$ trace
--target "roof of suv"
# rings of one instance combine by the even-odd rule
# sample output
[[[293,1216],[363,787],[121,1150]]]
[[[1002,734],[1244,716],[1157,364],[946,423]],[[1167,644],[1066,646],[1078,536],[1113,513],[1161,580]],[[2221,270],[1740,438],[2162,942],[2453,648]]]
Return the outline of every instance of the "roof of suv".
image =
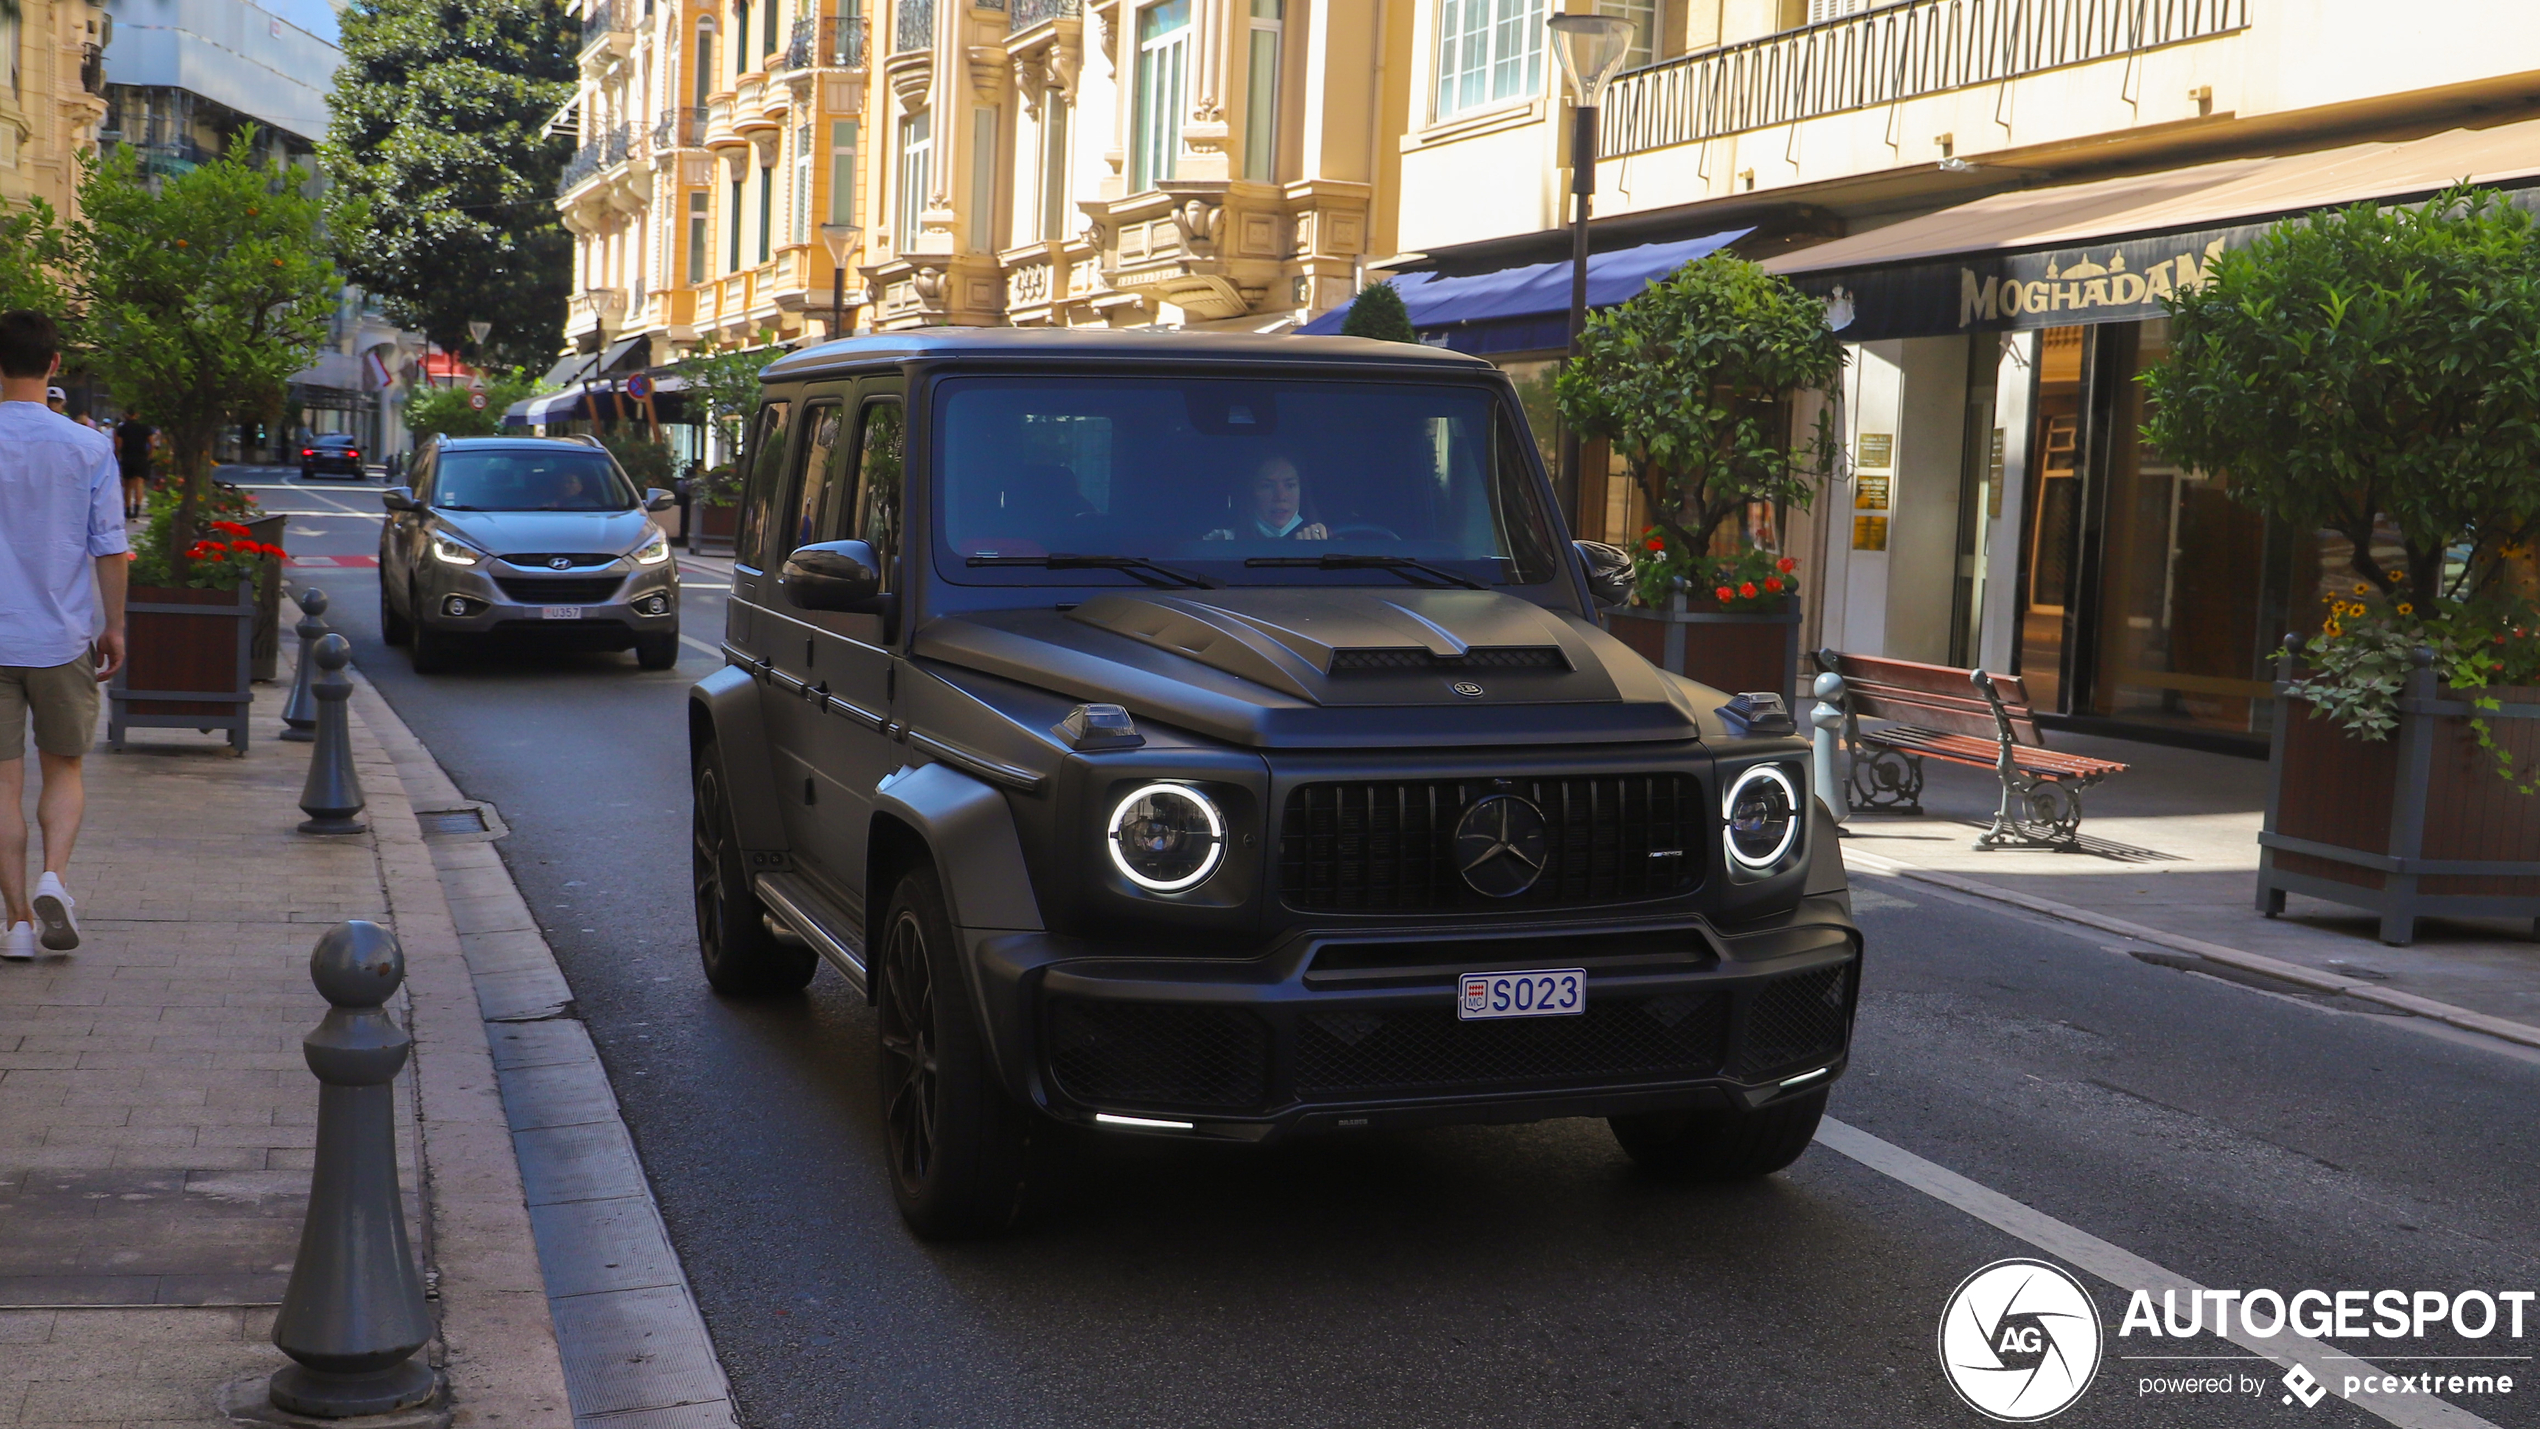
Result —
[[[1234,364],[1269,363],[1412,365],[1462,371],[1492,369],[1487,360],[1423,345],[1344,337],[1092,329],[994,327],[938,327],[844,339],[784,356],[762,371],[762,378],[775,381],[865,363],[952,358],[1201,362]]]
[[[590,442],[574,438],[501,437],[444,437],[441,444],[447,449],[551,448],[557,446],[570,445],[582,450],[602,450]]]

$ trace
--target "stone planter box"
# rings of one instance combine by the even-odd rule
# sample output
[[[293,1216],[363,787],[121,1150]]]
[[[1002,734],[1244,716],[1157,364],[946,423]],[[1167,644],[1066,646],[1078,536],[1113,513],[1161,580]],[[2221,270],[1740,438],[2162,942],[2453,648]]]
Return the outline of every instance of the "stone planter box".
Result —
[[[2427,916],[2489,916],[2532,920],[2540,937],[2540,797],[2518,794],[2498,774],[2495,756],[2479,747],[2469,718],[2482,717],[2521,774],[2540,768],[2540,689],[2509,688],[2465,692],[2439,686],[2431,667],[2413,670],[2400,701],[2400,727],[2384,742],[2363,742],[2284,691],[2300,675],[2295,655],[2287,651],[2276,687],[2278,709],[2256,894],[2257,910],[2270,918],[2282,913],[2288,891],[2379,913],[2381,941],[2398,946],[2412,942],[2416,921]],[[2469,701],[2484,696],[2502,701],[2501,711],[2478,711]]]
[[[1800,602],[1793,595],[1779,612],[1726,612],[1690,603],[1680,594],[1665,609],[1627,608],[1605,613],[1608,632],[1654,664],[1724,692],[1772,691],[1791,701],[1800,675],[1799,654]]]
[[[729,555],[734,553],[740,507],[735,503],[727,505],[702,505],[694,508],[695,525],[689,534],[689,548],[693,553],[703,555]]]
[[[192,728],[203,732],[226,731],[232,748],[242,756],[247,748],[253,635],[259,606],[256,585],[244,581],[233,590],[133,587],[127,597],[127,664],[113,676],[109,688],[111,746],[120,751],[130,728]]]

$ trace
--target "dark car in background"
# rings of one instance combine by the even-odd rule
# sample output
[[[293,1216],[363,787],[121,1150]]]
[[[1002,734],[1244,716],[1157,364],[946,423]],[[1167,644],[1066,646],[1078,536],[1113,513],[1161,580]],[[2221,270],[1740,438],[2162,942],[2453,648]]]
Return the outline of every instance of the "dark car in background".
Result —
[[[1614,547],[1569,543],[1511,383],[1486,361],[1412,345],[1343,339],[948,328],[831,343],[769,366],[749,435],[724,668],[692,688],[693,887],[706,980],[725,994],[793,991],[826,959],[875,1007],[881,1122],[901,1213],[924,1236],[997,1231],[1027,1205],[1051,1119],[1095,1132],[1239,1143],[1450,1124],[1602,1116],[1629,1155],[1661,1174],[1734,1179],[1776,1172],[1806,1148],[1847,1055],[1862,950],[1839,846],[1780,692],[1731,695],[1658,670],[1601,629],[1597,609],[1629,590],[1630,559]]]
[[[672,505],[669,491],[638,491],[607,450],[585,440],[439,437],[425,444],[415,455],[410,482],[382,492],[387,515],[380,543],[381,621],[386,642],[406,645],[418,673],[445,669],[473,642],[508,637],[585,650],[634,650],[641,669],[671,669],[678,657],[679,575],[666,534],[649,516]]]
[[[359,480],[365,476],[361,452],[357,440],[348,434],[319,435],[300,448],[300,470],[304,480],[321,475],[344,476]]]

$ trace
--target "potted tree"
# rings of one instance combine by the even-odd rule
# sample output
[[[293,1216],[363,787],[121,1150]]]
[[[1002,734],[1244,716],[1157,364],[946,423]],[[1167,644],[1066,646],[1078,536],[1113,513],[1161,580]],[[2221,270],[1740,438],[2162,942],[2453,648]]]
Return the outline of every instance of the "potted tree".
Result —
[[[1634,476],[1651,522],[1638,541],[1635,604],[1607,618],[1617,637],[1663,667],[1721,689],[1793,692],[1799,674],[1796,560],[1755,545],[1740,517],[1754,503],[1807,508],[1835,447],[1828,413],[1806,444],[1794,448],[1787,439],[1787,401],[1795,392],[1827,386],[1839,375],[1845,358],[1818,302],[1746,260],[1718,253],[1679,268],[1619,307],[1590,315],[1578,356],[1561,371],[1554,390],[1562,417],[1586,438],[1603,438]]]
[[[2171,358],[2144,376],[2153,406],[2144,437],[2170,460],[2211,473],[2238,499],[2321,541],[2323,588],[2295,597],[2317,633],[2289,638],[2282,664],[2256,903],[2273,917],[2289,890],[2379,912],[2385,942],[2410,942],[2417,918],[2446,913],[2540,919],[2540,644],[2529,637],[2540,621],[2511,574],[2540,524],[2540,375],[2529,345],[2540,324],[2540,237],[2531,214],[2492,192],[2461,185],[2420,206],[2383,210],[2368,204],[2285,223],[2215,263],[2211,283],[2173,296]]]
[[[211,480],[214,441],[237,417],[266,407],[324,335],[340,285],[319,244],[317,204],[300,191],[308,176],[277,161],[260,167],[244,158],[256,148],[252,128],[234,137],[224,155],[184,173],[145,180],[129,148],[93,165],[81,180],[81,217],[68,236],[65,267],[74,277],[89,365],[127,408],[147,414],[167,437],[174,486],[137,549],[128,607],[129,664],[115,677],[112,733],[118,745],[129,724],[224,729],[244,752],[257,581],[282,552],[245,531],[252,504]]]
[[[722,458],[695,477],[691,489],[696,525],[690,536],[690,548],[699,554],[732,554],[738,527],[741,480],[741,446],[745,422],[756,407],[759,389],[758,374],[776,355],[756,348],[713,352],[688,359],[677,368],[693,401],[701,404]]]

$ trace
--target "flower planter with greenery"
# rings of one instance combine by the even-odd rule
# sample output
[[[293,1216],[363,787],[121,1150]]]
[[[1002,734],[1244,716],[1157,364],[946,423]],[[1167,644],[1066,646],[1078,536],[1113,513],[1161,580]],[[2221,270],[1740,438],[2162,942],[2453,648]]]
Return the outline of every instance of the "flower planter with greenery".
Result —
[[[1634,475],[1651,519],[1635,555],[1635,605],[1607,617],[1617,637],[1662,667],[1726,691],[1769,690],[1791,699],[1799,676],[1796,561],[1748,543],[1737,518],[1753,503],[1808,507],[1834,447],[1830,408],[1809,441],[1794,449],[1787,438],[1787,399],[1797,391],[1828,387],[1844,365],[1842,346],[1825,324],[1823,304],[1743,259],[1718,253],[1679,268],[1618,307],[1590,315],[1578,357],[1556,379],[1560,413],[1586,438],[1603,438]]]
[[[185,548],[181,574],[170,543],[178,510],[176,500],[160,500],[133,558],[127,601],[127,661],[110,681],[110,743],[120,750],[130,728],[192,728],[205,732],[226,731],[232,748],[243,755],[249,738],[253,638],[258,616],[260,586],[274,578],[284,556],[282,548],[254,539],[246,525],[225,517],[250,513],[252,502],[239,493],[215,485],[206,500],[217,515],[204,526],[206,534]]]
[[[2216,262],[2211,283],[2174,297],[2171,359],[2145,376],[2154,405],[2144,436],[2171,461],[2227,477],[2231,494],[2295,529],[2343,538],[2348,568],[2319,608],[2319,634],[2287,637],[2255,901],[2262,914],[2280,914],[2289,891],[2378,912],[2384,942],[2406,944],[2423,916],[2540,917],[2540,659],[2531,635],[2540,619],[2514,578],[2540,525],[2540,370],[2530,339],[2540,328],[2540,236],[2532,216],[2491,192],[2463,186],[2410,209],[2353,208],[2286,223]]]

